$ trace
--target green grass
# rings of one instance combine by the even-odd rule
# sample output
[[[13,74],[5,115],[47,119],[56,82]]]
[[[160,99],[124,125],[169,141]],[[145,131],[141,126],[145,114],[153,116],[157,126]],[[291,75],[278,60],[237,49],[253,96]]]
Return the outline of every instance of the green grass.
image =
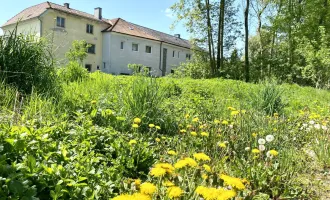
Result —
[[[246,199],[258,198],[271,199],[285,198],[308,199],[317,197],[298,177],[316,169],[309,163],[311,159],[316,159],[317,168],[328,169],[330,163],[328,154],[329,150],[327,131],[314,125],[328,127],[330,95],[327,91],[287,84],[281,85],[270,83],[251,84],[237,81],[219,79],[199,80],[169,78],[148,78],[140,76],[114,76],[101,73],[94,73],[78,82],[61,82],[62,95],[55,99],[41,94],[33,93],[15,103],[16,90],[2,85],[0,89],[0,153],[0,182],[3,186],[0,190],[0,197],[7,196],[19,199],[37,197],[41,199],[108,199],[123,193],[133,193],[139,190],[132,182],[137,179],[154,183],[159,189],[158,194],[160,199],[166,199],[166,188],[160,184],[165,179],[171,181],[185,191],[181,199],[200,199],[199,195],[194,192],[197,186],[223,187],[228,189],[218,175],[222,173],[250,181],[242,192],[237,189],[237,195]],[[161,179],[151,176],[148,172],[155,163],[164,162],[174,164],[179,160],[200,152],[207,154],[211,160],[199,163],[199,167],[192,169],[176,170],[176,176],[167,174]],[[258,140],[268,135],[274,135],[274,141],[265,143],[266,151],[254,155],[251,150],[258,147]],[[280,155],[267,159],[266,152],[272,149],[278,151]],[[303,152],[306,148],[315,152],[316,158],[311,158]],[[132,128],[134,117],[142,120],[138,128]],[[212,172],[203,171],[203,163],[211,166]],[[179,155],[171,156],[166,153],[172,149]],[[156,124],[161,129],[149,128],[149,124]],[[201,132],[207,132],[209,137],[202,137]],[[206,180],[201,178],[203,174],[209,175]],[[135,145],[130,144],[131,139],[137,141]],[[219,143],[224,143],[226,147],[220,147]],[[19,104],[20,110],[14,109]],[[192,136],[193,131],[198,136]]]

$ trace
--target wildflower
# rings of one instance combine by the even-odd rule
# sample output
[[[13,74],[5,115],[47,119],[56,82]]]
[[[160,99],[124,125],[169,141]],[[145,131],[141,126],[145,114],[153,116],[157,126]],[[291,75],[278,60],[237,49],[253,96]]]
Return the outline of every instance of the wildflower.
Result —
[[[267,143],[268,142],[272,142],[274,140],[274,136],[272,135],[267,135],[266,138]]]
[[[315,124],[314,127],[315,128],[319,130],[320,128],[321,130],[321,125],[319,124]]]
[[[189,118],[190,116],[191,115],[187,114],[186,113],[185,118]]]
[[[157,188],[154,184],[148,182],[144,182],[146,183],[141,184],[140,190],[142,194],[151,195],[152,195],[156,192]]]
[[[216,124],[220,124],[220,120],[215,119],[214,122]]]
[[[189,133],[193,136],[197,136],[197,134],[198,133],[194,132]]]
[[[260,153],[260,150],[258,149],[254,149],[253,148],[252,153],[256,154]]]
[[[137,144],[137,141],[135,140],[130,140],[129,143],[129,145],[132,145]]]
[[[162,128],[160,126],[156,126],[156,129],[159,130]]]
[[[229,108],[228,106],[228,110],[235,111],[233,110],[237,110],[235,108],[230,106]]]
[[[171,174],[174,170],[174,168],[171,164],[167,163],[159,163],[155,165],[155,168],[160,168],[165,169],[167,173]]]
[[[168,188],[167,193],[167,194],[170,199],[171,199],[180,197],[183,193],[183,190],[180,188],[176,186],[175,186]]]
[[[270,155],[275,156],[277,156],[279,153],[275,150],[271,150],[269,151],[268,151]]]
[[[224,174],[221,174],[220,177],[223,181],[224,179],[225,184],[228,185],[229,185],[239,190],[244,190],[245,188],[244,184],[242,183],[241,179],[233,177],[228,176]]]
[[[168,181],[163,182],[163,185],[166,187],[170,187],[174,186],[174,182],[173,184],[172,182],[167,180]]]
[[[212,171],[210,166],[205,164],[204,163],[203,168],[206,170],[204,171],[211,172]]]
[[[308,124],[314,125],[315,123],[316,122],[312,120],[308,122],[310,123]]]
[[[186,133],[186,130],[185,129],[181,129],[180,132],[181,133]]]
[[[133,124],[132,127],[134,128],[138,128],[140,126],[137,124]]]
[[[204,125],[200,125],[199,128],[202,129],[204,128]]]
[[[155,140],[156,142],[160,142],[161,141],[160,138],[156,138]]]
[[[153,124],[149,124],[149,128],[154,128],[156,126]]]
[[[177,153],[175,151],[171,150],[170,149],[167,153],[170,155],[177,155]]]
[[[192,167],[196,167],[197,166],[197,162],[195,160],[191,158],[185,158],[185,162],[186,161],[188,166]]]
[[[261,138],[258,140],[258,144],[260,145],[264,145],[266,143],[265,139]]]
[[[241,110],[241,113],[244,114],[246,113],[246,110],[242,109],[244,110]]]
[[[252,133],[253,138],[254,137],[257,137],[257,133]]]
[[[113,198],[113,200],[124,200],[131,199],[131,195],[123,194],[121,195],[120,195],[116,197]]]
[[[152,168],[150,172],[151,175],[155,177],[161,177],[165,175],[166,174],[166,170],[162,168],[158,167],[154,167],[156,168]]]
[[[210,161],[211,160],[210,157],[203,153],[196,153],[193,155],[194,157],[195,158],[200,161],[200,160],[205,161]]]
[[[217,145],[222,148],[226,148],[226,143],[222,142]]]
[[[135,200],[151,200],[151,197],[145,194],[137,193],[133,193],[135,194],[131,195],[131,198],[128,199]]]
[[[250,147],[246,147],[245,150],[246,151],[250,151]]]
[[[208,177],[208,175],[204,174],[202,174],[202,177],[205,181]]]
[[[140,124],[141,123],[141,119],[139,118],[134,118],[133,122],[136,124]]]
[[[180,169],[188,165],[188,162],[185,160],[181,160],[177,161],[174,165],[174,166],[176,169]]]
[[[233,129],[234,125],[233,127],[233,124],[230,124],[228,127],[231,129]]]
[[[261,151],[263,151],[267,148],[263,145],[259,145],[259,150]]]
[[[228,125],[230,123],[226,120],[223,120],[222,123],[224,125]]]
[[[201,135],[205,137],[208,137],[209,135],[210,134],[206,132],[202,132]]]
[[[192,124],[191,126],[190,124],[186,126],[188,129],[192,128]]]
[[[198,122],[199,120],[199,118],[195,117],[197,118],[193,118],[192,122]]]
[[[96,100],[92,100],[91,103],[92,104],[94,105],[98,102]]]
[[[140,186],[141,184],[141,180],[139,179],[135,179],[134,182],[136,186]]]

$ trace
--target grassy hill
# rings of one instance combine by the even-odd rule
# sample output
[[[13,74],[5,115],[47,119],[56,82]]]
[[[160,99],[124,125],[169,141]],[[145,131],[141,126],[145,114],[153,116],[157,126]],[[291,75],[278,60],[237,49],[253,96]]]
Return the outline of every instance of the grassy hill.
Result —
[[[0,197],[23,199],[110,199],[181,199],[229,199],[234,196],[246,199],[305,199],[330,198],[326,196],[330,179],[327,175],[330,164],[329,109],[330,95],[328,91],[293,85],[277,85],[271,82],[255,84],[220,79],[202,80],[166,78],[148,78],[140,76],[115,76],[98,73],[94,73],[79,82],[62,83],[60,96],[53,98],[34,93],[28,96],[21,96],[14,89],[1,85],[0,90],[0,186]]]

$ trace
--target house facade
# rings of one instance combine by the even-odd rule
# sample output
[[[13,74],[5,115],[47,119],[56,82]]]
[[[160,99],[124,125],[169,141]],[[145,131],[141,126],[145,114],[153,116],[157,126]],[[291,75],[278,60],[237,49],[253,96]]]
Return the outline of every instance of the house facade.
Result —
[[[157,76],[163,76],[170,73],[173,68],[183,62],[189,61],[192,55],[190,42],[181,38],[179,34],[171,35],[128,22],[120,18],[113,19],[109,20],[102,17],[102,8],[94,8],[94,15],[70,8],[69,4],[60,5],[49,2],[45,2],[28,8],[24,10],[6,22],[1,28],[7,33],[13,30],[18,21],[17,32],[24,34],[34,34],[39,37],[47,38],[53,46],[53,52],[59,64],[63,66],[68,62],[65,56],[74,40],[84,40],[91,46],[88,50],[88,55],[83,64],[89,71],[93,71],[100,70],[106,73],[117,74],[131,74],[132,72],[127,66],[132,63],[138,64],[142,64],[150,68],[151,74]]]

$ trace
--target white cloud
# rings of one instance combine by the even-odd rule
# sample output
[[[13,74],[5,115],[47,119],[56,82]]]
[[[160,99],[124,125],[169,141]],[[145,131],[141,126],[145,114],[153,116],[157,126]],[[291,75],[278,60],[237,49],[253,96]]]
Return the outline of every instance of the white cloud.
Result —
[[[166,16],[172,19],[173,17],[174,19],[174,16],[172,10],[169,8],[167,8],[164,12]]]

